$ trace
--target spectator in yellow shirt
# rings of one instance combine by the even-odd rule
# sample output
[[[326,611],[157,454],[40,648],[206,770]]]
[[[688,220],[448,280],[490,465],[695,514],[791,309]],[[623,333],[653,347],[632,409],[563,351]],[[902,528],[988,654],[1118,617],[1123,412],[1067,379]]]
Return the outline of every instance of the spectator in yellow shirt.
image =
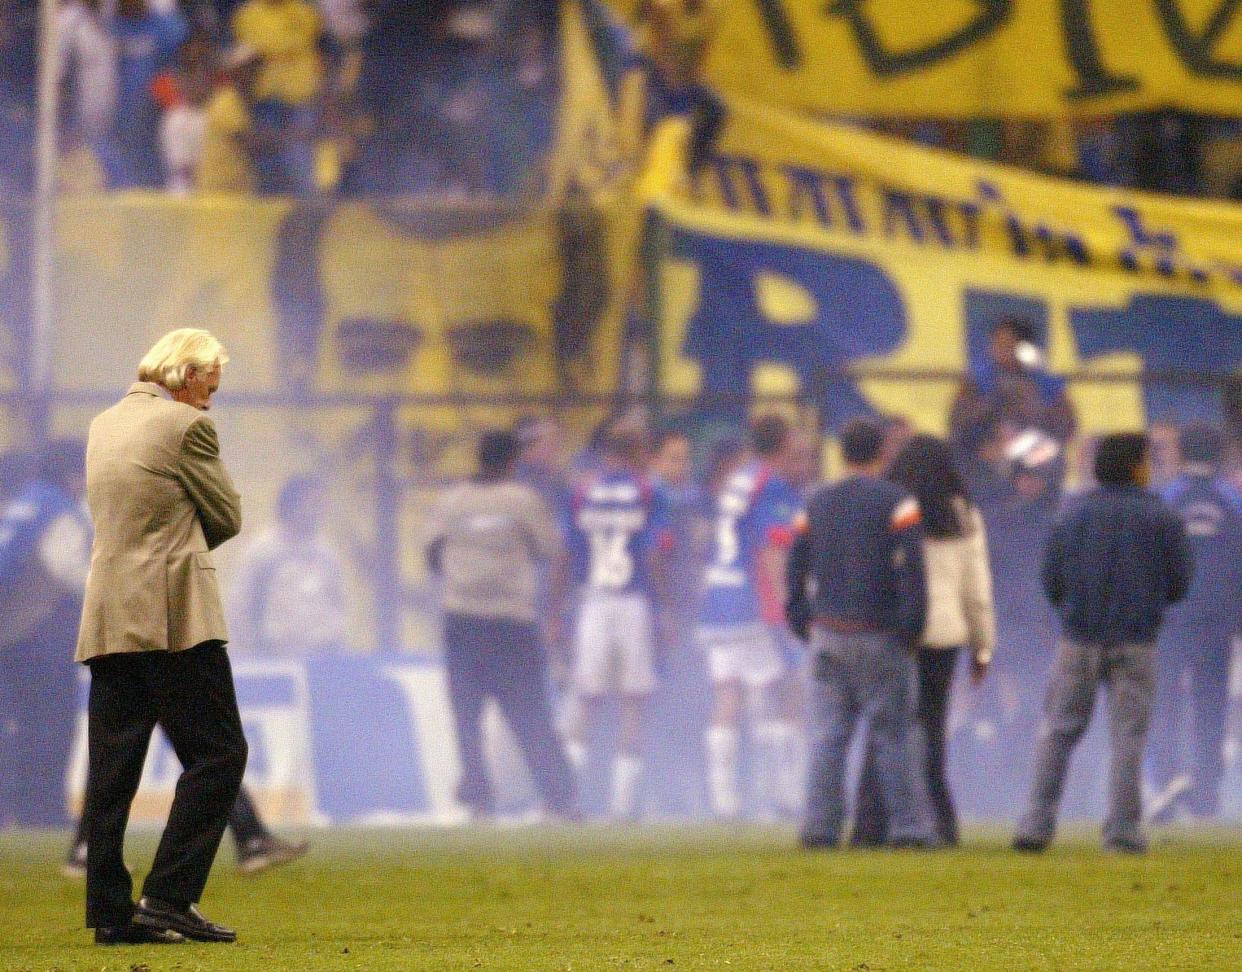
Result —
[[[318,47],[323,28],[321,16],[314,5],[303,0],[247,0],[237,10],[231,23],[236,41],[249,45],[261,58],[255,86],[254,121],[259,128],[279,130],[281,137],[275,152],[260,152],[255,158],[259,192],[274,194],[308,194],[314,190],[314,135],[317,119],[317,104],[323,76],[323,66]]]
[[[258,52],[251,46],[238,43],[226,54],[224,66],[226,81],[216,89],[207,104],[204,141],[195,181],[196,189],[201,193],[233,193],[252,194],[256,188],[254,156],[261,151],[261,136],[256,132],[253,114],[254,92],[260,66]]]

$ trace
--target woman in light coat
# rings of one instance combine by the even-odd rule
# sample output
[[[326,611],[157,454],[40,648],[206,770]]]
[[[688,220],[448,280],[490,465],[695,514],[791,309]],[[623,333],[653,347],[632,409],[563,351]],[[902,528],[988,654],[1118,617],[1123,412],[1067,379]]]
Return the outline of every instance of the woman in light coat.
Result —
[[[958,844],[959,824],[946,777],[946,721],[956,663],[962,648],[969,652],[971,679],[976,684],[984,678],[992,659],[996,639],[991,575],[984,524],[979,512],[971,503],[947,442],[927,434],[912,437],[893,461],[887,477],[911,492],[919,502],[924,530],[924,550],[928,600],[927,620],[917,655],[918,674],[917,721],[925,746],[924,783],[936,833],[946,845]],[[883,843],[888,825],[869,752],[860,791],[852,842],[866,846]]]

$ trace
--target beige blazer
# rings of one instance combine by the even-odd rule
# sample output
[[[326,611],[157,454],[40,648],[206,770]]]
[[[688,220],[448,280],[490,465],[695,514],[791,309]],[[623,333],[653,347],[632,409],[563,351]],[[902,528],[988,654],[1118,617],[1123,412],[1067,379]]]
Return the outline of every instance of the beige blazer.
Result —
[[[990,663],[995,649],[996,631],[990,566],[985,526],[977,509],[963,511],[968,530],[963,536],[945,539],[926,539],[923,544],[928,596],[928,611],[922,644],[931,648],[968,647],[980,663]]]
[[[156,384],[138,382],[119,403],[97,416],[90,425],[86,460],[87,498],[95,533],[76,657],[81,662],[106,654],[187,649],[207,641],[227,641],[228,637],[214,563],[210,551],[238,533],[241,526],[240,498],[221,461],[215,427],[203,412],[169,399]]]

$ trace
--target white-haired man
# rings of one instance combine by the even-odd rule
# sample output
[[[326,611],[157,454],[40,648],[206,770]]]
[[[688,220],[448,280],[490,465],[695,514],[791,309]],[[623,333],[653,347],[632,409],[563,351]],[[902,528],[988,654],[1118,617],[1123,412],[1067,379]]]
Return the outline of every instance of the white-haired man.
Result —
[[[90,667],[89,768],[85,808],[87,855],[86,918],[99,944],[234,941],[235,933],[204,918],[196,909],[243,776],[247,753],[225,646],[228,636],[211,552],[241,530],[240,498],[221,461],[215,428],[206,415],[228,357],[220,343],[206,331],[182,328],[161,338],[139,364],[139,379],[120,402],[97,416],[90,426],[86,460],[87,500],[96,529],[76,657]],[[132,902],[132,883],[122,856],[125,827],[154,726],[162,727],[183,766],[169,818],[138,905]]]

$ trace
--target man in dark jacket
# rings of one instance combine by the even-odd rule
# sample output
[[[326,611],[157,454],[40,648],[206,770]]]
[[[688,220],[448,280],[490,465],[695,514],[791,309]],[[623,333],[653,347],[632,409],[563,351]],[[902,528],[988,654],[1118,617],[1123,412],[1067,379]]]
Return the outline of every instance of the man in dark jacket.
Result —
[[[1191,556],[1180,518],[1145,488],[1150,476],[1149,445],[1145,434],[1127,433],[1107,436],[1100,442],[1094,464],[1099,487],[1086,494],[1053,531],[1044,556],[1042,579],[1046,594],[1061,615],[1063,632],[1040,731],[1029,807],[1019,824],[1013,847],[1022,851],[1043,851],[1053,836],[1058,806],[1071,753],[1089,724],[1097,688],[1102,683],[1108,689],[1111,757],[1108,816],[1102,834],[1107,849],[1140,854],[1147,846],[1141,831],[1141,766],[1155,687],[1155,639],[1166,607],[1185,597],[1191,574]]]
[[[845,478],[813,495],[791,551],[787,573],[789,597],[787,613],[791,629],[810,644],[812,659],[810,770],[802,843],[808,848],[836,846],[845,812],[843,787],[847,754],[852,736],[861,723],[868,722],[885,806],[890,809],[889,843],[899,846],[926,846],[934,843],[928,822],[915,794],[907,741],[913,724],[914,657],[910,649],[923,630],[926,610],[925,578],[921,545],[921,514],[916,500],[899,487],[882,479],[884,428],[877,422],[862,419],[851,422],[842,433],[841,444],[847,466]]]
[[[1162,493],[1164,500],[1182,517],[1194,556],[1195,576],[1185,600],[1169,613],[1159,636],[1157,657],[1158,681],[1154,714],[1150,768],[1155,796],[1148,809],[1154,822],[1171,817],[1183,804],[1195,816],[1209,818],[1218,815],[1224,765],[1223,748],[1228,708],[1228,688],[1232,641],[1242,626],[1242,494],[1220,474],[1225,438],[1219,429],[1207,423],[1191,423],[1179,433],[1180,474]],[[1182,716],[1191,698],[1194,710],[1192,764],[1184,768],[1180,760]],[[1183,688],[1183,678],[1189,678],[1189,700]]]

